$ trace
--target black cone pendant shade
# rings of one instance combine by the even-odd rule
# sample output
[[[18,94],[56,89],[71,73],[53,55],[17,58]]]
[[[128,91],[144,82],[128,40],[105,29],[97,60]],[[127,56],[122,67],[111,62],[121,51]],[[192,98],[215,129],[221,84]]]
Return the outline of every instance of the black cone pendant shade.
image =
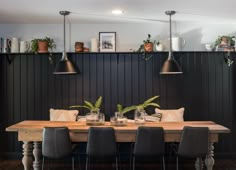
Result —
[[[68,11],[60,11],[59,13],[64,16],[64,49],[62,55],[62,57],[60,61],[56,66],[55,70],[53,74],[75,74],[79,73],[78,69],[74,66],[72,62],[68,59],[67,54],[65,48],[65,16],[70,14],[70,12]]]
[[[181,74],[183,73],[179,65],[176,60],[175,60],[173,55],[172,52],[172,37],[171,33],[172,35],[171,28],[171,15],[173,15],[177,12],[173,11],[166,11],[166,15],[169,15],[170,27],[170,49],[168,58],[164,63],[161,69],[160,74]]]

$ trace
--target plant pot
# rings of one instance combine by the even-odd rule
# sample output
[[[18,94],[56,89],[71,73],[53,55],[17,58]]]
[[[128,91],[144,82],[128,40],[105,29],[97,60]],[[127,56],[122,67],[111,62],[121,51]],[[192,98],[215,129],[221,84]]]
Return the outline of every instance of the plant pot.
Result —
[[[115,112],[115,116],[111,117],[110,120],[111,125],[116,126],[126,126],[128,121],[127,117],[123,116],[123,114],[119,112]]]
[[[87,113],[86,116],[86,124],[91,126],[95,126],[102,125],[105,123],[105,115],[103,113],[97,112],[89,112],[91,113]]]
[[[38,53],[47,53],[48,51],[48,42],[46,41],[38,41]]]
[[[145,110],[135,110],[134,119],[136,124],[141,125],[145,123],[145,118],[146,114]]]
[[[153,43],[144,43],[144,50],[147,52],[153,52]]]

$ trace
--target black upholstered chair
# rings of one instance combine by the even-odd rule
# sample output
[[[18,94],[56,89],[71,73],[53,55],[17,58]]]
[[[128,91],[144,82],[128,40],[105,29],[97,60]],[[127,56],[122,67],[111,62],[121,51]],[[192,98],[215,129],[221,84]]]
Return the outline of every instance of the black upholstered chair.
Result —
[[[69,131],[67,127],[45,127],[43,130],[42,150],[43,159],[42,166],[42,170],[43,170],[44,166],[44,159],[45,157],[51,159],[62,159],[71,156],[72,158],[72,170],[74,170],[74,158],[72,154],[72,147],[71,140],[69,135]]]
[[[135,158],[160,158],[161,160],[161,164],[163,169],[165,170],[165,161],[164,157],[165,149],[164,132],[162,127],[142,127],[142,126],[138,128],[135,142],[133,152],[132,158],[132,162],[133,170],[135,170]]]
[[[97,158],[109,159],[107,158],[115,159],[116,163],[116,170],[118,170],[117,148],[116,143],[115,132],[113,128],[109,127],[91,127],[89,128],[88,137],[86,153],[87,154],[86,165],[86,170],[89,168],[87,167],[91,164],[91,160],[92,158],[99,159]]]
[[[209,140],[209,131],[208,127],[191,127],[185,126],[187,127],[184,127],[180,142],[177,153],[176,162],[177,166],[177,170],[178,170],[179,165],[178,161],[179,155],[180,157],[195,158],[199,158],[199,167],[201,168],[202,157],[204,157],[206,156],[208,152]]]

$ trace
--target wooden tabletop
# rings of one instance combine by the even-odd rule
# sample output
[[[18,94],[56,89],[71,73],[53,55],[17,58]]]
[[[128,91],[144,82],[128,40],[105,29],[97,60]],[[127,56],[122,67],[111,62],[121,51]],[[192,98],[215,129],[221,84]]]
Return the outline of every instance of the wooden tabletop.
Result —
[[[68,127],[71,132],[87,132],[90,126],[87,126],[85,122],[65,121],[34,121],[26,120],[28,121],[23,121],[13,125],[6,128],[6,131],[10,132],[27,131],[41,131],[45,127],[57,127],[64,126]],[[143,126],[159,127],[163,127],[165,133],[178,133],[182,132],[184,126],[201,127],[208,127],[210,131],[210,133],[230,133],[229,129],[221,125],[215,123],[211,121],[186,121],[182,122],[146,122]],[[127,126],[121,126],[123,127],[115,126],[111,126],[110,122],[106,122],[105,125],[98,127],[112,127],[117,131],[123,131],[127,132],[136,131],[138,127],[139,126],[134,123],[128,123]]]

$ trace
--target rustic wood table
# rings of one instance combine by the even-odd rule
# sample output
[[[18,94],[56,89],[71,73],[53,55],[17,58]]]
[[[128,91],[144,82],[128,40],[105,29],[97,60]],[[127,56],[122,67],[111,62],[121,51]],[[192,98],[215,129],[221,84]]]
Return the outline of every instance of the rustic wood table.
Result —
[[[87,126],[85,122],[53,121],[23,121],[6,128],[6,131],[11,132],[18,132],[18,141],[23,141],[23,155],[22,162],[25,170],[29,170],[33,167],[34,170],[41,170],[41,150],[42,132],[44,127],[59,127],[64,126],[68,127],[70,131],[71,139],[74,142],[86,142],[87,138],[88,130],[90,126]],[[224,133],[230,133],[229,129],[221,125],[215,123],[211,121],[187,121],[183,122],[146,122],[143,126],[159,127],[163,127],[165,134],[165,142],[179,142],[181,135],[184,126],[203,127],[208,127],[210,131],[209,150],[207,157],[206,155],[205,163],[208,170],[212,170],[214,165],[214,148],[213,144],[218,141],[219,134]],[[112,127],[115,129],[116,137],[117,142],[135,142],[136,131],[139,126],[134,123],[128,123],[128,125],[120,127],[116,126],[111,126],[110,122],[106,122],[103,126],[98,127]],[[198,158],[195,165],[196,169],[200,169],[198,162]]]

